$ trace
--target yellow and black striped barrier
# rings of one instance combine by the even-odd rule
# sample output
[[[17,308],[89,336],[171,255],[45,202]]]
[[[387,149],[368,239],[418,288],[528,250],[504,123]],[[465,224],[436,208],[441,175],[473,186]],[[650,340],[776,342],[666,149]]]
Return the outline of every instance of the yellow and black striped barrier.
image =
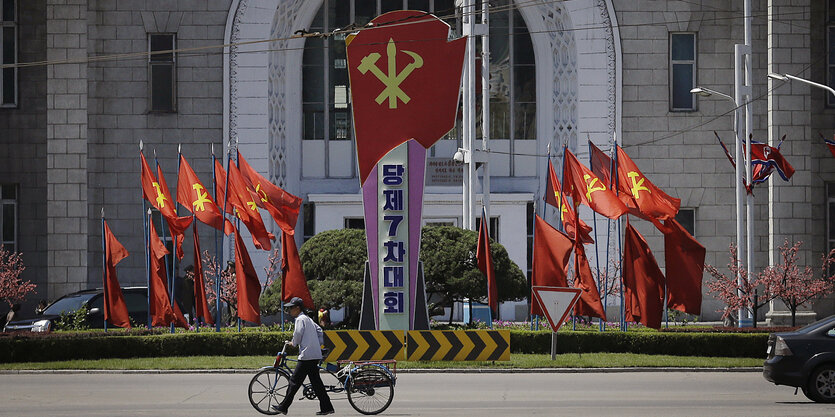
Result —
[[[471,330],[443,331],[435,330],[433,331],[407,331],[407,343],[408,361],[510,361],[510,330]]]
[[[353,361],[372,360],[406,360],[404,340],[405,332],[401,330],[380,331],[368,330],[345,330],[343,331],[324,331],[324,344],[330,351],[325,359],[326,361],[349,360]]]

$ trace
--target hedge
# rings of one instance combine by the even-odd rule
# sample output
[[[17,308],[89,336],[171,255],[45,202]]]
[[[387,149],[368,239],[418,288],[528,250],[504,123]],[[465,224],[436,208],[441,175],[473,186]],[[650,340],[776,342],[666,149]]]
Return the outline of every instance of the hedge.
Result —
[[[127,335],[114,332],[109,334],[97,333],[67,333],[37,336],[32,334],[20,333],[0,337],[0,363],[86,359],[211,355],[228,356],[253,355],[274,355],[291,336],[290,332],[190,333],[147,335]],[[557,342],[558,353],[622,352],[627,353],[664,354],[687,356],[730,357],[765,357],[767,334],[666,333],[659,332],[559,332]],[[511,330],[511,353],[550,353],[551,334],[547,331],[533,331]]]

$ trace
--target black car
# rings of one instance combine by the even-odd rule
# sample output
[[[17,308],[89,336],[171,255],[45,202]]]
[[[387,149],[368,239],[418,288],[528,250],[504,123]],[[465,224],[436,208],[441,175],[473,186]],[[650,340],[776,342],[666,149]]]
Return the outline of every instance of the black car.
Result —
[[[103,328],[104,319],[103,302],[103,290],[99,288],[80,291],[68,294],[58,299],[45,308],[42,313],[30,318],[15,319],[6,324],[4,331],[21,331],[48,332],[53,329],[53,322],[63,313],[72,313],[85,306],[88,310],[86,321],[91,328]],[[129,315],[134,322],[143,323],[147,322],[147,287],[125,287],[122,291]]]
[[[813,401],[831,403],[835,402],[835,314],[804,327],[791,332],[775,333],[769,336],[767,349],[768,357],[764,364],[763,372],[765,379],[778,385],[785,385],[800,388],[807,397]]]

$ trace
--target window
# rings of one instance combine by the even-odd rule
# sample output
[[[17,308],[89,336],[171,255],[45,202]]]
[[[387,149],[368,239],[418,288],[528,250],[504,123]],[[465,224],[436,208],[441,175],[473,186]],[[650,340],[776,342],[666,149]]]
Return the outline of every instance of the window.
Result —
[[[827,32],[826,36],[827,42],[827,79],[830,87],[835,87],[835,0],[829,0],[827,6],[827,17],[826,28]],[[835,98],[830,94],[826,94],[828,107],[835,107]]]
[[[497,242],[499,241],[499,217],[490,217],[489,226],[489,234],[491,239]],[[480,231],[481,223],[481,218],[480,216],[476,218],[476,232]]]
[[[312,203],[306,203],[302,205],[303,228],[303,241],[305,242],[311,238],[315,235],[315,205]]]
[[[344,218],[344,229],[357,229],[364,230],[365,228],[364,218]]]
[[[696,96],[689,91],[696,86],[697,63],[696,54],[696,33],[670,33],[670,68],[669,72],[670,76],[670,111],[696,111]]]
[[[17,186],[3,183],[0,187],[0,218],[2,218],[2,223],[0,223],[0,243],[7,251],[16,252],[17,250],[17,193]]]
[[[675,220],[679,222],[686,231],[695,237],[695,208],[680,208],[679,212],[675,215]]]
[[[176,55],[173,51],[176,47],[176,41],[175,34],[149,34],[149,78],[150,112],[176,112]]]
[[[4,65],[12,65],[17,64],[17,19],[16,0],[0,0],[2,3],[2,9],[0,9],[0,62]],[[15,107],[17,104],[17,67],[4,67],[0,73],[0,107]]]

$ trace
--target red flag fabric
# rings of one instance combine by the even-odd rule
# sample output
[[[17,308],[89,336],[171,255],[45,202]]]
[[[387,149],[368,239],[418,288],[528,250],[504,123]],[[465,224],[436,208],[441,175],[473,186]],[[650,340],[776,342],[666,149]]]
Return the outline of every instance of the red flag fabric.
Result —
[[[315,306],[309,291],[293,235],[282,233],[281,239],[282,253],[281,265],[282,273],[281,297],[282,301],[288,301],[293,297],[300,297],[303,301],[306,308],[313,309]]]
[[[596,317],[606,320],[606,314],[594,279],[591,271],[588,259],[585,253],[583,245],[579,244],[575,244],[575,272],[574,287],[582,290],[574,309],[574,314],[578,315]]]
[[[169,230],[175,242],[177,260],[181,260],[184,256],[182,245],[184,241],[184,233],[193,220],[192,216],[177,217],[174,203],[167,206],[168,210],[162,213],[169,227]],[[173,201],[166,181],[159,165],[157,165],[157,176],[160,187],[167,201]]]
[[[486,219],[486,210],[483,209],[480,227],[476,253],[477,262],[479,270],[486,276],[488,287],[488,305],[491,310],[493,319],[498,318],[498,302],[497,285],[493,261],[490,249],[488,223]]]
[[[596,212],[612,219],[616,219],[627,212],[627,208],[609,188],[589,169],[579,162],[573,154],[566,147],[565,152],[564,181],[565,192],[570,194],[575,204],[584,204],[590,207]]]
[[[259,300],[261,289],[260,282],[242,238],[240,237],[240,233],[236,231],[235,236],[235,268],[237,292],[237,302],[238,318],[257,324],[261,324]]]
[[[229,193],[225,196],[228,200],[228,204],[224,203],[228,213],[233,214],[232,208],[234,208],[234,213],[245,225],[251,234],[253,242],[256,248],[266,250],[271,250],[271,240],[276,237],[267,231],[260,213],[255,202],[258,198],[246,185],[241,177],[240,172],[234,164],[230,164],[230,174],[227,180],[226,174],[219,162],[215,161],[215,172],[218,195],[223,196],[225,191],[225,186],[222,187],[218,184],[228,184]]]
[[[348,37],[346,48],[360,183],[364,183],[376,163],[391,150],[412,138],[428,149],[453,127],[455,122],[466,42],[464,38],[448,41],[449,25],[434,16],[415,10],[391,11],[375,18],[367,25],[373,28]],[[382,81],[389,78],[383,74],[392,74],[392,81]],[[405,21],[409,24],[385,24]]]
[[[543,286],[568,287],[567,278],[567,268],[573,246],[572,240],[564,233],[554,228],[537,215],[535,215],[534,242],[531,279],[531,286]],[[545,315],[543,309],[532,295],[531,315]]]
[[[251,167],[244,158],[239,151],[238,154],[238,165],[243,177],[252,190],[259,196],[255,201],[258,205],[268,211],[284,233],[294,234],[295,229],[302,201],[302,199],[285,191],[279,187],[270,182]]]
[[[217,205],[183,156],[181,154],[180,159],[180,173],[178,177],[177,196],[177,200],[192,213],[193,213],[198,220],[223,232],[228,235],[233,232],[233,228],[230,222],[226,221]]]
[[[589,140],[589,145],[591,157],[591,169],[601,180],[605,185],[611,189],[612,180],[611,180],[613,168],[612,158],[610,157],[590,141]]]
[[[620,146],[616,146],[617,152],[617,164],[619,188],[627,199],[630,212],[637,215],[662,220],[674,218],[680,207],[680,199],[671,197],[649,181],[631,159]]]
[[[169,252],[157,234],[153,223],[149,217],[149,223],[150,283],[150,313],[152,320],[152,326],[167,326],[173,323],[180,327],[188,328],[188,324],[183,315],[176,306],[172,307],[167,282],[167,275],[165,263],[163,259]]]
[[[194,283],[195,317],[202,317],[207,324],[215,324],[208,304],[205,289],[205,285],[202,265],[201,252],[199,244],[199,240],[196,222],[192,226],[193,230],[194,254]]]
[[[835,141],[831,140],[828,140],[824,139],[824,141],[831,154],[835,157]]]
[[[788,181],[793,175],[795,170],[782,155],[779,149],[785,138],[785,134],[776,148],[750,138],[751,148],[751,160],[752,166],[753,184],[761,183],[766,181],[772,172],[776,171],[784,181]]]
[[[103,284],[105,299],[103,304],[104,312],[104,317],[107,322],[113,325],[125,328],[131,328],[128,312],[118,279],[115,266],[123,259],[127,257],[129,253],[113,234],[106,222],[104,222],[105,261],[105,265],[103,277]]]
[[[706,250],[697,240],[674,219],[669,219],[664,222],[665,228],[664,232],[667,293],[667,306],[672,309],[695,315],[701,315],[702,293],[702,284]]]
[[[663,294],[664,277],[645,239],[627,222],[624,245],[623,260],[623,274],[625,317],[642,323],[648,327],[659,329],[661,325],[662,311],[664,307]]]
[[[560,218],[568,235],[573,237],[576,229],[575,224],[576,216],[573,208],[568,204],[555,173],[551,162],[549,159],[549,173],[546,185],[545,202],[553,206],[561,211]],[[583,221],[579,220],[580,227],[579,232],[581,242],[585,244],[591,244],[595,242],[590,235],[592,228]]]

